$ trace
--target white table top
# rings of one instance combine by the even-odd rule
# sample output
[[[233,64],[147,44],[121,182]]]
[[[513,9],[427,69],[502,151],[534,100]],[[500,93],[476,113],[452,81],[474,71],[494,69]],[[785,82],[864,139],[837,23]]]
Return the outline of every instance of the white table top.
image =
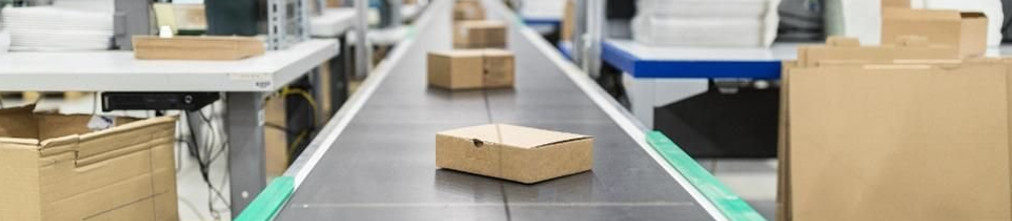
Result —
[[[355,20],[355,12],[354,8],[328,8],[323,10],[322,14],[319,16],[315,16],[310,19],[310,28],[311,36],[316,37],[337,37],[353,27]]]
[[[726,48],[714,47],[674,47],[652,46],[643,45],[632,40],[624,39],[608,39],[608,43],[623,51],[630,53],[641,59],[650,60],[694,61],[777,61],[795,59],[797,58],[797,47],[805,44],[799,43],[775,43],[769,48],[740,48],[730,47]]]
[[[815,44],[817,43],[775,43],[769,48],[730,48],[708,47],[679,47],[647,46],[628,39],[609,39],[608,42],[620,50],[628,52],[644,60],[697,61],[774,61],[791,60],[797,58],[797,49],[799,46]],[[1003,45],[1000,47],[989,48],[987,52],[987,57],[1008,56],[1012,56],[1012,45]]]
[[[403,25],[395,28],[379,29],[370,29],[367,33],[367,38],[370,43],[374,45],[393,45],[398,43],[404,39],[408,37],[413,27],[409,25]],[[351,29],[346,36],[346,42],[350,42],[347,44],[352,47],[357,38],[356,31]]]
[[[136,60],[131,51],[57,52],[13,52],[0,55],[0,91],[131,91],[135,92],[176,91],[199,92],[203,91],[246,92],[266,92],[275,91],[340,53],[338,43],[335,39],[315,39],[294,45],[287,50],[269,51],[261,56],[233,61]]]

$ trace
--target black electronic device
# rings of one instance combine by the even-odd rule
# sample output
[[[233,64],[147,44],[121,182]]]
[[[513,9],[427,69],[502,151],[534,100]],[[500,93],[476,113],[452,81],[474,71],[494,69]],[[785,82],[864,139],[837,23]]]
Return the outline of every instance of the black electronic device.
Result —
[[[220,94],[216,92],[107,92],[101,94],[102,110],[106,112],[116,110],[177,110],[196,111],[216,101],[220,98]]]

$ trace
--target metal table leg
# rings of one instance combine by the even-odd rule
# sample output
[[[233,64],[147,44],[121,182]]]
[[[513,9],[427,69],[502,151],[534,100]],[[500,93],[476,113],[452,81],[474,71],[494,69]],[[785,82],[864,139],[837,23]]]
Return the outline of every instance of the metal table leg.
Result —
[[[231,209],[233,217],[237,216],[266,186],[265,163],[264,131],[263,129],[264,115],[263,109],[264,101],[264,94],[258,92],[226,93],[226,128],[228,135],[229,155],[228,166],[231,190]]]

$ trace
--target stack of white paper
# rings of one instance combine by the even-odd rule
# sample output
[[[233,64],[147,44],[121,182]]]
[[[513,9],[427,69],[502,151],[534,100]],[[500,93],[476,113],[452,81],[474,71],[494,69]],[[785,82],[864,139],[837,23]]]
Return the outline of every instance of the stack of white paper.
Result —
[[[529,18],[545,18],[558,19],[562,18],[564,11],[566,0],[529,0],[522,2],[520,11],[523,16]]]
[[[632,23],[633,38],[638,42],[650,45],[677,46],[747,47],[769,47],[775,38],[778,21],[777,14],[777,6],[780,0],[640,0],[638,4],[638,12]]]
[[[113,31],[113,15],[111,11],[107,12],[90,11],[64,8],[55,6],[41,6],[39,7],[6,8],[1,12],[3,19],[1,25],[10,35],[10,50],[39,50],[52,51],[75,50],[105,50],[110,48]]]

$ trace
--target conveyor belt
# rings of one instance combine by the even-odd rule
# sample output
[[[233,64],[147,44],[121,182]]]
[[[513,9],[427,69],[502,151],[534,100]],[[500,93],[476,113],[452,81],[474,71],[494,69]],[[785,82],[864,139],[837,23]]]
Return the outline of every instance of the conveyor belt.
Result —
[[[343,130],[328,127],[318,139],[327,139],[328,133],[335,133],[332,143],[317,161],[308,164],[311,170],[277,216],[277,220],[713,220],[712,211],[708,211],[602,109],[520,31],[516,24],[510,28],[509,45],[516,55],[516,88],[481,91],[452,92],[427,87],[425,74],[427,51],[451,49],[450,8],[446,1],[437,1],[419,21],[417,32],[413,42],[402,44],[405,49],[402,59],[393,58],[391,66],[379,67],[377,71],[390,67],[388,75],[379,78],[375,88],[358,111],[353,113]],[[595,155],[593,171],[530,185],[439,169],[435,166],[434,144],[437,131],[489,123],[507,123],[591,135],[595,137]]]

